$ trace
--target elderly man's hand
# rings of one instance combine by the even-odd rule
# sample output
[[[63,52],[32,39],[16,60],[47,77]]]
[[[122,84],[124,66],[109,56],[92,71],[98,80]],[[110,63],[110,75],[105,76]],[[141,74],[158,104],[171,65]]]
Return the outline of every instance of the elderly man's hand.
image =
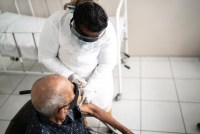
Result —
[[[86,79],[84,79],[78,75],[76,74],[72,74],[68,79],[73,83],[75,83],[79,88],[80,89],[84,88],[87,84],[88,83],[84,80]]]

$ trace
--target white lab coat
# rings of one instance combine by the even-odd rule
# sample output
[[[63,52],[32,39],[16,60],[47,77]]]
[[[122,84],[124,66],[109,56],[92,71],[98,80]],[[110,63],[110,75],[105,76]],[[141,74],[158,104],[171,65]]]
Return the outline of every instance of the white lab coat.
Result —
[[[80,45],[80,40],[76,39],[78,38],[72,34],[70,30],[70,21],[73,15],[73,14],[64,10],[62,11],[58,11],[51,15],[47,20],[42,32],[40,36],[39,50],[38,57],[39,61],[44,64],[47,68],[56,73],[68,78],[71,74],[76,73],[87,81],[86,89],[92,90],[96,92],[96,97],[92,102],[103,109],[107,111],[111,108],[114,87],[113,84],[112,70],[116,63],[116,52],[117,42],[116,36],[113,25],[108,20],[108,25],[106,29],[105,33],[103,37],[97,41],[92,43],[88,43],[87,45]]]

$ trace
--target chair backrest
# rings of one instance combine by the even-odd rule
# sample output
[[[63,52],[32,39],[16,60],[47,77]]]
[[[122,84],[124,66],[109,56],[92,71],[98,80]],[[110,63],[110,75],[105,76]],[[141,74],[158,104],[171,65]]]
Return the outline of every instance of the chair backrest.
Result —
[[[24,134],[31,118],[33,107],[30,99],[18,112],[10,122],[10,124],[9,124],[7,129],[6,130],[5,134]]]

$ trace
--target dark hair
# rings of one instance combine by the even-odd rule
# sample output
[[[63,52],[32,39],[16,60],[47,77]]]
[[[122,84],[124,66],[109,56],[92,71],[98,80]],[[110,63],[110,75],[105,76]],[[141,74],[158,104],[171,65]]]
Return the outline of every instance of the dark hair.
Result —
[[[73,16],[74,21],[75,25],[75,26],[79,28],[83,26],[89,30],[89,31],[94,32],[99,32],[106,28],[108,24],[108,17],[106,13],[102,7],[101,6],[94,2],[85,2],[78,4],[75,9]]]

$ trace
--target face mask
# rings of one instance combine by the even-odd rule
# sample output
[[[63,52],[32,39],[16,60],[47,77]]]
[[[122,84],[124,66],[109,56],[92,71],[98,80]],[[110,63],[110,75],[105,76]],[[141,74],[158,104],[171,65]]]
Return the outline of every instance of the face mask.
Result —
[[[84,42],[94,42],[100,39],[105,34],[105,30],[104,29],[100,32],[98,33],[100,34],[94,35],[87,35],[80,30],[80,29],[75,27],[75,25],[73,21],[73,17],[70,21],[70,29],[71,31],[78,39],[83,41]],[[80,44],[84,44],[86,43],[82,43]]]

